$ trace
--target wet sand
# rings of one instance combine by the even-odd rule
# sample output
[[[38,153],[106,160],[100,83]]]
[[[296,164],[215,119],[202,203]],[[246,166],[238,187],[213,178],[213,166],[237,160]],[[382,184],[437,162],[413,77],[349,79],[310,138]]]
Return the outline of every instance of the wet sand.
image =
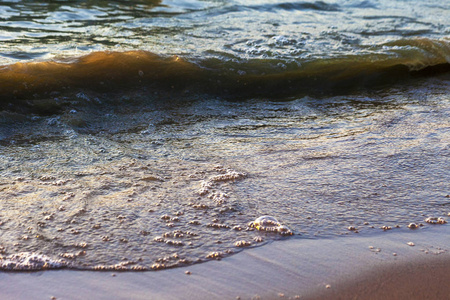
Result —
[[[404,227],[365,236],[350,232],[349,236],[325,239],[314,239],[290,238],[257,248],[249,249],[227,258],[186,267],[153,272],[101,272],[62,270],[28,273],[0,273],[0,299],[98,299],[428,299],[450,299],[450,225],[427,226],[414,230]]]

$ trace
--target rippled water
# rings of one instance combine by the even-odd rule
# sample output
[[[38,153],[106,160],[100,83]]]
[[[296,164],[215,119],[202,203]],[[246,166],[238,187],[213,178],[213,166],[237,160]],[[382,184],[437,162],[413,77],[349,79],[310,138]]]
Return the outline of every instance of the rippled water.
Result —
[[[441,1],[309,1],[258,1],[50,1],[0,1],[0,211],[0,264],[3,269],[51,268],[110,269],[142,270],[172,267],[223,257],[247,247],[287,238],[319,238],[349,234],[348,226],[355,226],[361,234],[377,233],[382,226],[405,227],[409,222],[424,223],[426,217],[446,217],[449,212],[448,183],[450,110],[449,95],[449,4]],[[295,234],[289,237],[248,227],[249,223],[263,215],[272,216]]]
[[[314,58],[332,57],[365,53],[385,53],[380,46],[386,42],[416,37],[437,39],[449,36],[449,4],[444,1],[330,1],[275,1],[271,0],[251,1],[169,1],[122,1],[0,1],[0,37],[1,41],[0,52],[4,63],[39,59],[44,60],[70,55],[81,55],[90,51],[119,50],[145,50],[160,54],[199,57],[211,56],[221,58],[281,58],[297,61]]]

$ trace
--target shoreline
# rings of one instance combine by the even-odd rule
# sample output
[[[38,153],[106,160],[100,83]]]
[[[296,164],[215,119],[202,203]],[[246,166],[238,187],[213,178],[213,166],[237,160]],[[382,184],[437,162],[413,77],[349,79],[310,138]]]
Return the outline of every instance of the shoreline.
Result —
[[[423,299],[430,297],[437,299],[450,299],[450,225],[436,225],[414,230],[403,228],[384,232],[374,235],[366,236],[355,234],[343,237],[315,239],[293,238],[246,250],[218,261],[212,261],[180,268],[145,272],[105,272],[62,270],[43,271],[28,273],[16,273],[0,272],[0,298],[19,299],[116,299]],[[408,245],[411,241],[415,246]]]

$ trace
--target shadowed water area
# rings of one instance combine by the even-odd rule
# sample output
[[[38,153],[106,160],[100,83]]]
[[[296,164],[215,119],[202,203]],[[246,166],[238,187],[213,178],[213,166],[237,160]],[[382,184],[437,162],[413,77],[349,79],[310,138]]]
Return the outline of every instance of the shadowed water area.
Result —
[[[414,223],[437,227],[424,221],[428,217],[447,217],[450,212],[449,179],[450,100],[449,95],[449,5],[438,1],[310,1],[172,1],[0,1],[0,266],[6,270],[40,269],[66,267],[81,269],[148,270],[179,266],[224,257],[243,249],[287,238],[326,238],[349,234],[372,234]],[[272,216],[293,235],[261,230],[247,224],[262,216]]]

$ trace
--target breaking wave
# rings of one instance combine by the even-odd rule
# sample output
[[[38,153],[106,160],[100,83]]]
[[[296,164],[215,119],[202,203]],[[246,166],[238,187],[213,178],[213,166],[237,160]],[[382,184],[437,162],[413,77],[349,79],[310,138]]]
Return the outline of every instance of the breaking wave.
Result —
[[[444,40],[423,39],[405,39],[380,45],[379,52],[338,57],[306,60],[260,59],[241,59],[227,56],[196,59],[173,56],[168,57],[145,51],[109,52],[94,52],[85,56],[58,61],[30,62],[12,64],[0,67],[0,103],[14,103],[18,100],[26,100],[54,98],[62,93],[77,93],[81,90],[105,92],[143,88],[147,91],[159,91],[196,94],[201,93],[236,99],[255,97],[275,98],[315,94],[345,93],[352,89],[371,88],[386,84],[390,84],[409,79],[418,75],[431,75],[450,71],[450,40]]]

